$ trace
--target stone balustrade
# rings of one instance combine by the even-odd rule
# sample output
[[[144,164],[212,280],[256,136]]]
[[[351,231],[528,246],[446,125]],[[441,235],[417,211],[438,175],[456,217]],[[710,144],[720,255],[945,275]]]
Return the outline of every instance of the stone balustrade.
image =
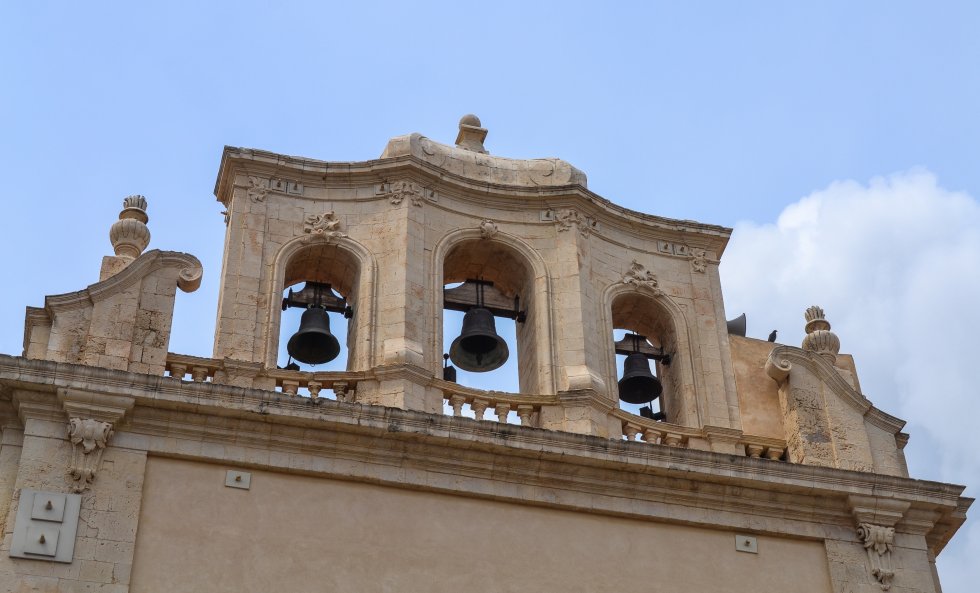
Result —
[[[697,429],[657,421],[632,414],[622,410],[612,412],[622,421],[623,435],[625,440],[678,447],[688,447],[690,439],[705,440],[706,436],[703,432]],[[744,452],[745,456],[755,458],[763,458],[776,461],[783,460],[787,446],[784,440],[752,435],[742,435],[738,442],[738,448]]]
[[[175,379],[184,380],[189,373],[191,376],[191,380],[195,382],[203,382],[214,379],[215,375],[222,367],[222,362],[218,360],[213,359],[180,354],[168,353],[165,368],[167,375]]]
[[[476,420],[518,424],[537,428],[542,405],[560,405],[556,395],[526,395],[490,390],[482,390],[439,379],[433,378],[429,384],[442,391],[447,412],[457,417],[463,417],[466,411],[471,412]],[[306,390],[314,401],[331,389],[339,402],[355,403],[357,382],[375,378],[373,371],[347,372],[304,372],[277,368],[261,370],[261,376],[283,394],[300,397],[300,390]],[[691,439],[704,441],[706,435],[699,429],[661,422],[635,415],[624,410],[612,410],[612,414],[622,422],[622,433],[625,440],[677,447],[687,448]],[[169,353],[165,369],[171,378],[184,380],[189,373],[193,382],[213,381],[221,384],[227,371],[225,362],[213,359]],[[784,440],[761,436],[741,435],[736,446],[748,457],[783,461],[787,446]]]
[[[764,458],[772,460],[783,460],[786,452],[787,445],[784,440],[758,436],[743,435],[743,437],[739,444],[744,446],[746,456],[754,458]]]
[[[695,429],[653,420],[632,414],[622,410],[616,410],[612,413],[622,421],[623,435],[628,441],[639,441],[654,444],[658,444],[676,447],[687,447],[689,439],[701,437],[701,432]]]
[[[460,417],[464,415],[464,405],[472,412],[476,420],[487,420],[487,412],[489,409],[492,419],[505,424],[512,411],[522,426],[537,426],[541,405],[557,405],[557,397],[550,396],[523,395],[498,391],[488,391],[462,386],[452,382],[436,379],[433,384],[442,390],[446,404],[452,411],[453,416]]]
[[[305,388],[313,400],[319,399],[325,390],[332,390],[338,401],[352,403],[356,402],[356,388],[359,381],[373,378],[373,373],[368,371],[358,372],[345,371],[313,372],[296,371],[283,369],[271,369],[264,372],[265,376],[275,380],[276,388],[289,395],[299,395],[299,390]]]

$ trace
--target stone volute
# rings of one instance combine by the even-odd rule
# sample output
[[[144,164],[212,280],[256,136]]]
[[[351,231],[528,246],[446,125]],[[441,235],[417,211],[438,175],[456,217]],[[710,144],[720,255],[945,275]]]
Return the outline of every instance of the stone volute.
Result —
[[[123,202],[123,209],[119,215],[119,219],[111,226],[109,236],[116,256],[130,260],[134,259],[140,255],[150,242],[150,232],[147,226],[148,218],[146,213],[147,201],[143,196],[133,195],[125,198]]]
[[[823,309],[818,306],[812,306],[805,310],[806,323],[805,328],[807,334],[804,338],[802,344],[803,349],[820,355],[832,363],[835,361],[840,349],[840,341],[837,335],[831,331],[831,324],[826,320]]]

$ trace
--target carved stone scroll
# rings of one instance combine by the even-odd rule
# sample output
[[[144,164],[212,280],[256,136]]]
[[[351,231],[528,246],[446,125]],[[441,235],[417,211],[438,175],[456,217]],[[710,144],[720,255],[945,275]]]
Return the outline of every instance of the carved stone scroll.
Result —
[[[633,260],[630,268],[624,275],[622,281],[625,284],[632,285],[639,289],[644,289],[651,292],[656,296],[661,296],[665,294],[663,290],[659,287],[659,282],[654,274],[648,270],[641,264]]]
[[[484,219],[480,224],[480,231],[482,239],[492,239],[498,232],[498,228],[495,222],[489,219]]]
[[[304,233],[309,235],[308,239],[321,239],[329,241],[331,239],[339,237],[346,237],[347,235],[340,231],[341,222],[333,210],[322,214],[309,214],[304,219]]]
[[[57,395],[69,417],[67,428],[68,436],[72,449],[68,472],[73,492],[81,493],[90,487],[101,465],[103,454],[113,433],[113,428],[134,405],[135,401],[132,397],[90,392],[72,389],[60,389]]]
[[[554,213],[554,220],[557,226],[557,231],[562,232],[566,231],[575,226],[583,237],[587,237],[591,231],[596,227],[596,220],[580,213],[574,209],[561,209]]]
[[[254,202],[261,202],[265,200],[269,190],[269,183],[267,179],[254,176],[249,176],[248,179],[249,186],[246,191],[249,198]]]
[[[382,193],[384,197],[387,197],[392,205],[400,205],[406,198],[411,200],[412,205],[422,207],[425,196],[425,190],[418,184],[410,181],[400,180],[388,184],[387,189],[382,184]]]
[[[706,250],[702,249],[695,249],[697,248],[691,250],[691,265],[694,272],[705,273],[707,267]]]
[[[889,590],[895,573],[892,563],[891,553],[894,542],[894,528],[867,523],[860,523],[857,528],[857,534],[862,540],[868,555],[872,575],[878,582],[882,590]]]
[[[73,492],[80,493],[89,488],[101,463],[102,455],[113,432],[111,423],[87,418],[72,417],[69,421],[68,428],[69,440],[72,446],[72,454],[69,469],[69,476],[73,482],[72,487]]]

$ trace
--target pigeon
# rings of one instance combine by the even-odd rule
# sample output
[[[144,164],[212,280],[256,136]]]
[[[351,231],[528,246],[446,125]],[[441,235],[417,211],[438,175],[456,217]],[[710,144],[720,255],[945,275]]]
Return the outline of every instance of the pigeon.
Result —
[[[777,330],[773,330],[769,335],[768,337],[768,341],[771,342],[775,342],[777,335]]]

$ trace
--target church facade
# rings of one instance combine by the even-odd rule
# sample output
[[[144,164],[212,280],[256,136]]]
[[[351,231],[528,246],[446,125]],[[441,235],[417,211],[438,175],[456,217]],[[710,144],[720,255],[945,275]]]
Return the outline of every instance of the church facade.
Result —
[[[629,211],[588,190],[586,175],[561,159],[509,159],[488,154],[480,120],[465,116],[454,147],[414,134],[391,138],[379,159],[363,162],[328,162],[226,146],[214,193],[225,209],[225,243],[213,354],[207,358],[168,352],[176,290],[194,291],[205,274],[198,259],[184,252],[148,250],[147,199],[131,195],[109,232],[114,254],[103,259],[99,281],[77,292],[49,296],[26,312],[23,355],[0,355],[0,591],[186,592],[205,591],[655,591],[939,593],[935,559],[963,522],[970,503],[961,486],[912,479],[904,462],[904,422],[876,408],[861,391],[857,370],[820,306],[800,311],[807,335],[799,347],[745,337],[744,326],[726,321],[718,269],[731,229]],[[517,392],[481,389],[457,383],[446,365],[486,371],[510,356],[517,361]],[[304,363],[337,356],[335,342],[344,342],[345,370],[323,371],[282,360],[284,310],[303,308],[303,325],[289,342],[289,353]],[[461,339],[443,340],[444,311],[466,311]],[[492,329],[495,317],[514,320],[516,347],[509,351]],[[346,335],[332,336],[328,321],[346,317]],[[627,376],[620,377],[616,356],[627,355]],[[638,413],[620,400],[652,404]]]

